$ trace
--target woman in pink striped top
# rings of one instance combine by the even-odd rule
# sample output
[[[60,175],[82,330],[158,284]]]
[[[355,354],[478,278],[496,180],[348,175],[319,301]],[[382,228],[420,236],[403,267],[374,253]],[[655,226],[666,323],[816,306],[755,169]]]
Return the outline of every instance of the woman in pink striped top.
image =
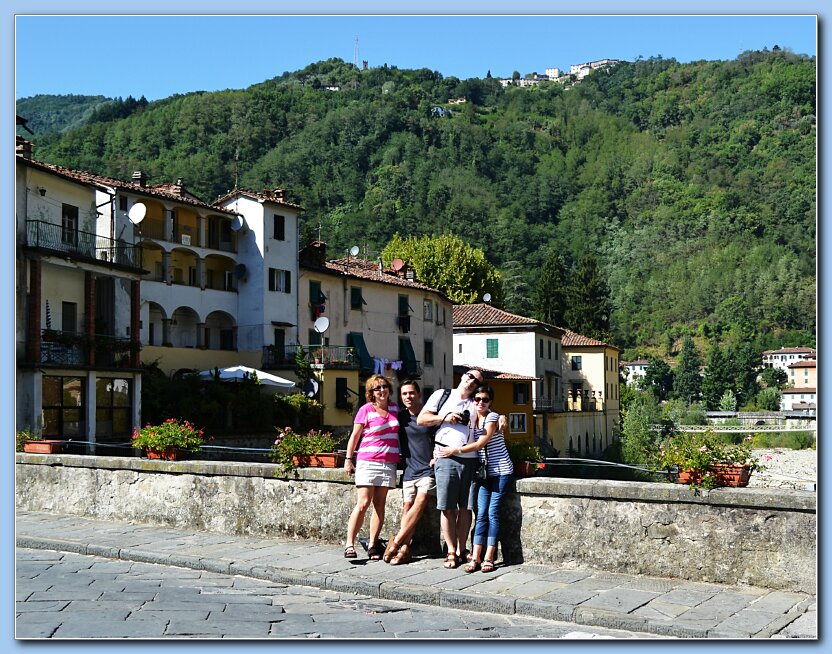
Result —
[[[398,405],[391,402],[391,385],[383,375],[372,375],[366,382],[366,403],[358,411],[354,420],[354,426],[347,445],[345,470],[354,475],[357,492],[357,502],[349,518],[344,557],[356,558],[355,539],[363,523],[368,508],[373,505],[373,513],[371,517],[368,553],[370,560],[380,560],[383,548],[377,543],[384,520],[386,499],[389,489],[396,487],[397,465],[400,459],[399,440]],[[353,464],[353,453],[358,461]]]

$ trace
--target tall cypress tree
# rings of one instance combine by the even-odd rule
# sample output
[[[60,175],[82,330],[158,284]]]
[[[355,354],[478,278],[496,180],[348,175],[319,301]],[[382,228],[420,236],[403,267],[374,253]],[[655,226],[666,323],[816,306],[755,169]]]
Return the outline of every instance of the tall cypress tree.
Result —
[[[702,379],[700,375],[701,357],[692,339],[689,335],[685,337],[674,374],[673,388],[675,397],[691,404],[699,399],[701,392]]]
[[[560,252],[555,252],[545,261],[533,293],[533,302],[535,318],[556,326],[567,327],[565,315],[569,298],[569,269],[566,258]]]
[[[718,344],[714,343],[709,351],[708,364],[701,386],[703,399],[708,410],[718,410],[720,406],[720,400],[727,390],[735,391],[735,372],[729,356],[720,348]]]
[[[580,259],[574,273],[569,281],[567,303],[564,319],[568,328],[585,336],[604,341],[610,340],[610,316],[611,312],[610,289],[599,267],[598,260],[590,253]]]

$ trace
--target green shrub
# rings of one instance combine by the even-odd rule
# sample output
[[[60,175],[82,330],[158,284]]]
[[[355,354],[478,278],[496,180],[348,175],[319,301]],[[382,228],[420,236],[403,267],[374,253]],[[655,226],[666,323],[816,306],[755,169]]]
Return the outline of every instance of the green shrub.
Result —
[[[323,405],[317,401],[300,393],[288,395],[274,395],[274,425],[290,425],[296,429],[307,430],[320,425],[323,417]]]

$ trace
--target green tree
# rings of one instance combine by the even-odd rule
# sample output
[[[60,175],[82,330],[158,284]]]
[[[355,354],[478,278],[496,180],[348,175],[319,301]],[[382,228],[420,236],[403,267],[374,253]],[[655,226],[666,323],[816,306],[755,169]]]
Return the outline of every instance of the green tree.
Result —
[[[499,272],[490,264],[482,251],[467,244],[457,236],[449,235],[401,238],[397,232],[381,253],[382,259],[389,264],[393,259],[400,258],[413,268],[419,280],[423,283],[444,293],[455,303],[468,304],[482,301],[484,293],[491,293],[492,302],[499,305],[501,301],[502,284]]]
[[[567,306],[564,315],[565,326],[579,334],[604,341],[610,340],[610,317],[611,311],[609,287],[599,267],[597,259],[589,253],[580,259],[574,272],[568,280],[568,289]]]
[[[673,385],[673,393],[675,397],[690,404],[699,399],[701,392],[702,377],[700,372],[701,364],[701,358],[691,336],[685,336],[674,374]]]
[[[761,390],[758,394],[756,399],[756,403],[759,409],[767,411],[779,411],[781,407],[782,393],[777,387],[768,387]]]
[[[771,367],[769,368],[765,368],[760,375],[760,380],[766,388],[773,388],[782,389],[788,381],[788,377],[785,371],[779,368]]]
[[[719,411],[727,411],[732,412],[737,410],[737,400],[732,390],[731,389],[727,389],[719,400],[718,407]]]
[[[569,269],[565,258],[560,252],[554,252],[548,257],[541,270],[532,296],[535,317],[540,320],[556,326],[567,326],[565,316],[570,296],[570,288]]]
[[[702,398],[708,410],[718,410],[721,400],[726,391],[731,391],[732,395],[735,387],[736,373],[731,360],[716,342],[709,349],[708,364],[702,382]]]
[[[673,388],[673,372],[667,363],[663,360],[654,356],[648,358],[649,363],[645,369],[645,375],[639,382],[639,386],[646,390],[650,390],[655,396],[657,400],[662,401],[666,400],[669,396]]]
[[[645,464],[650,462],[655,450],[655,441],[656,437],[650,429],[650,425],[658,422],[658,406],[654,397],[649,393],[644,393],[631,401],[623,422],[621,440],[621,458],[624,463],[635,464]]]

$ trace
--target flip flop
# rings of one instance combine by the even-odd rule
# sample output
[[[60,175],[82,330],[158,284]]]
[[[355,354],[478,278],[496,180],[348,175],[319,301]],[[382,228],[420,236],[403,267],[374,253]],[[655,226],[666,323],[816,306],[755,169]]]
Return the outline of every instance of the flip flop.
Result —
[[[369,560],[381,560],[382,554],[379,549],[377,545],[373,545],[368,548],[367,552]]]
[[[353,545],[349,545],[345,547],[344,553],[344,557],[347,558],[356,558],[357,554],[354,546]]]

